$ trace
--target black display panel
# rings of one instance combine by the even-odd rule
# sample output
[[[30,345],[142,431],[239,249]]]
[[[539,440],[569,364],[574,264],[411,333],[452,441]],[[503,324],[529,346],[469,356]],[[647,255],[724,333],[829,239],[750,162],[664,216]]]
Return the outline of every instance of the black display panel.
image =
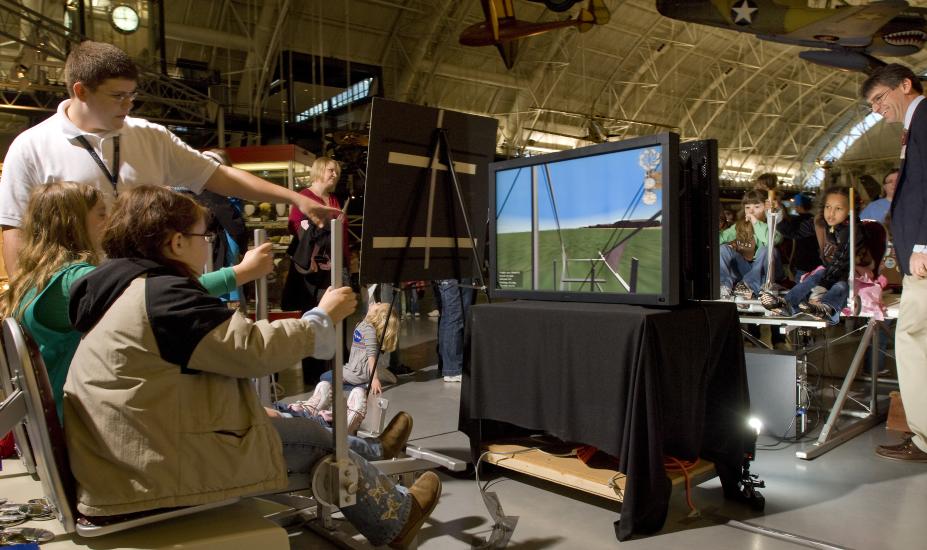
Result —
[[[719,237],[719,216],[720,212],[719,193],[718,147],[716,139],[684,142],[680,144],[680,205],[682,216],[679,233],[681,241],[680,250],[682,255],[681,268],[682,285],[681,299],[710,300],[718,299],[720,294],[719,269],[720,260]]]

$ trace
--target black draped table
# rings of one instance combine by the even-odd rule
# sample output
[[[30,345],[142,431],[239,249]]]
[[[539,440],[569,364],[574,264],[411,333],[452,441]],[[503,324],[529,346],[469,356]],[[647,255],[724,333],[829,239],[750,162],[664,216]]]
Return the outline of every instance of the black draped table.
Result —
[[[665,310],[626,305],[521,301],[473,306],[471,315],[470,338],[461,394],[460,429],[469,436],[475,460],[483,443],[532,430],[543,431],[562,440],[589,444],[619,459],[619,470],[627,476],[620,519],[615,526],[617,538],[624,541],[634,533],[653,533],[662,528],[668,508],[671,483],[663,467],[664,454],[688,461],[699,457],[713,461],[728,497],[737,494],[745,450],[751,449],[752,439],[746,425],[749,403],[742,341],[736,307],[731,303],[699,302]]]

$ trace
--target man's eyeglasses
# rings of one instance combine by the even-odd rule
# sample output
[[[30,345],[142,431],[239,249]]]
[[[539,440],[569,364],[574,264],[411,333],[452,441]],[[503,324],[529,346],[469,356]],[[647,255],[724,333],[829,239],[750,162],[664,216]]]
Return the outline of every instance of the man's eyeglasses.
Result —
[[[888,93],[894,89],[890,88],[884,91],[876,96],[870,101],[868,106],[870,111],[875,111],[883,102]]]
[[[212,232],[205,233],[182,233],[183,235],[192,237],[193,236],[199,236],[204,238],[207,243],[213,243],[216,238],[216,234]]]
[[[138,92],[120,92],[118,93],[107,93],[106,95],[119,102],[133,101],[139,96]]]

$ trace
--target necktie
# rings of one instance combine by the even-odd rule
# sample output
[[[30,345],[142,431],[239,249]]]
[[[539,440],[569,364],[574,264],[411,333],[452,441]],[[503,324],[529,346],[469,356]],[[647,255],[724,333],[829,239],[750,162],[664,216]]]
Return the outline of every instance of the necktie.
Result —
[[[902,147],[906,146],[909,132],[908,129],[903,129],[903,132],[901,138],[901,145]]]

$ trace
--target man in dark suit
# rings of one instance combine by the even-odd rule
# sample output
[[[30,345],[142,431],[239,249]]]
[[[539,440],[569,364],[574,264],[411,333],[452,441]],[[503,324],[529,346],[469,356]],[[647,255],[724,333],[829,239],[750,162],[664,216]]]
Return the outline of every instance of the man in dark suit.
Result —
[[[927,223],[924,213],[927,208],[927,105],[923,105],[923,90],[920,80],[909,68],[898,64],[889,64],[874,71],[861,86],[860,95],[876,113],[890,123],[902,122],[904,126],[901,149],[901,166],[894,199],[891,204],[891,230],[899,265],[904,274],[902,298],[896,332],[896,360],[901,394],[912,436],[899,445],[877,447],[876,453],[882,457],[913,462],[927,462]]]

